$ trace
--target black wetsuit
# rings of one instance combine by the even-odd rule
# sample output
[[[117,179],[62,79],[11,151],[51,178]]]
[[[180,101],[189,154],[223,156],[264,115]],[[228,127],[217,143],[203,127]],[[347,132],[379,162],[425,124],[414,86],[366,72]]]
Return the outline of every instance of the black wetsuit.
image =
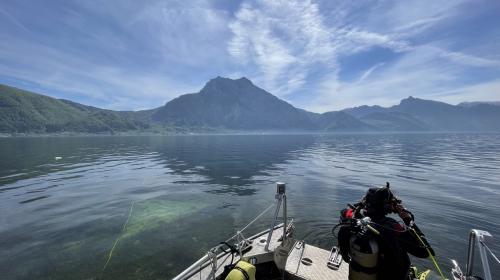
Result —
[[[425,258],[429,256],[428,252],[415,235],[414,231],[407,230],[395,220],[384,216],[379,218],[372,217],[372,226],[376,228],[381,234],[376,237],[379,247],[379,255],[377,269],[377,279],[390,280],[405,280],[409,279],[410,261],[408,253],[420,258]],[[339,231],[338,236],[338,242],[343,259],[348,263],[350,260],[349,254],[350,248],[350,239],[353,233],[350,226],[342,226]],[[416,225],[412,225],[414,229],[428,247],[434,256],[434,251],[429,246],[423,234]]]

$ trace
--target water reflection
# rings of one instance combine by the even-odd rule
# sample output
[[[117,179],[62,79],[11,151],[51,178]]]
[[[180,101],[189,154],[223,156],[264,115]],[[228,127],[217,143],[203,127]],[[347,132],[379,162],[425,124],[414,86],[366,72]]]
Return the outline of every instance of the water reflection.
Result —
[[[165,162],[168,169],[174,174],[184,176],[181,180],[173,181],[178,184],[204,184],[215,185],[208,192],[221,194],[228,193],[239,195],[254,195],[257,189],[253,188],[256,184],[269,183],[269,179],[263,180],[255,179],[267,175],[278,167],[277,166],[300,156],[304,150],[314,144],[315,137],[311,135],[298,135],[294,136],[274,135],[261,136],[257,135],[245,136],[204,136],[190,137],[158,138],[153,144],[153,148]],[[188,180],[185,175],[195,174],[202,179]]]
[[[415,214],[420,227],[425,231],[444,265],[451,256],[464,262],[467,233],[470,228],[482,228],[500,237],[497,218],[500,214],[500,136],[495,134],[461,134],[347,135],[291,135],[140,137],[89,137],[0,139],[0,271],[10,279],[38,279],[98,278],[113,279],[168,278],[193,261],[211,246],[244,225],[273,200],[274,181],[288,182],[289,213],[297,222],[297,236],[324,248],[332,245],[331,227],[337,222],[338,212],[346,203],[357,201],[370,186],[390,181],[395,191]],[[121,232],[132,202],[138,206],[132,217],[130,226],[105,272],[101,270],[111,246]],[[251,230],[258,230],[268,226],[267,218]],[[493,250],[500,251],[499,244],[492,244]],[[419,265],[432,266],[425,261]]]

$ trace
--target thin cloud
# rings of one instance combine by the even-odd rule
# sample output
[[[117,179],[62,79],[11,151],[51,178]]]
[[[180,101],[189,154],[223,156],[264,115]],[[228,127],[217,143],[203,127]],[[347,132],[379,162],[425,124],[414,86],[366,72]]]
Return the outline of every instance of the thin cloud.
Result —
[[[111,6],[94,4],[86,2],[70,7],[59,7],[61,15],[57,17],[47,17],[46,24],[51,25],[62,34],[51,37],[51,32],[40,34],[21,34],[0,28],[0,77],[38,85],[45,92],[59,98],[64,98],[110,109],[131,110],[152,108],[160,106],[179,95],[199,90],[200,82],[195,79],[179,79],[185,72],[201,66],[205,68],[208,60],[213,54],[209,47],[213,42],[207,40],[223,23],[216,17],[220,14],[203,8],[202,1],[197,1],[198,8],[182,5],[165,11],[166,4],[159,2],[152,6],[131,7],[119,4]],[[183,37],[182,27],[187,24],[193,26],[203,26],[202,30]],[[32,17],[31,20],[41,20],[47,11],[41,9],[42,17]],[[195,40],[203,31],[205,37]],[[94,23],[101,21],[100,26]]]
[[[368,78],[376,69],[384,65],[386,63],[379,63],[366,70],[361,76],[358,81],[358,83],[362,82]]]
[[[239,6],[205,0],[183,1],[152,0],[147,2],[129,1],[98,3],[88,1],[54,4],[42,2],[30,3],[30,10],[20,1],[8,2],[0,8],[3,23],[0,27],[0,80],[20,85],[37,85],[49,94],[111,109],[142,109],[156,107],[181,94],[198,91],[207,80],[216,76],[249,77],[257,85],[289,101],[296,106],[320,112],[367,104],[392,105],[408,95],[445,100],[469,99],[461,101],[474,101],[474,96],[492,100],[500,97],[495,92],[500,64],[498,55],[499,43],[491,38],[498,38],[498,19],[490,14],[500,6],[488,3],[477,5],[471,0],[447,1],[434,0],[365,2],[361,1],[285,1],[243,0]],[[482,37],[481,32],[468,33],[469,25],[490,32]]]
[[[245,2],[235,15],[235,19],[229,25],[234,36],[228,44],[228,52],[239,63],[246,67],[255,66],[258,70],[253,78],[260,84],[274,93],[284,97],[299,91],[312,80],[324,82],[316,86],[308,86],[316,90],[308,93],[311,100],[320,100],[321,107],[325,107],[324,96],[338,95],[345,97],[339,90],[352,92],[359,88],[358,84],[363,82],[385,62],[372,65],[362,74],[357,84],[342,81],[338,74],[345,69],[349,70],[349,65],[340,65],[339,58],[364,52],[376,47],[386,48],[396,53],[411,57],[413,53],[432,52],[435,57],[427,62],[432,65],[434,59],[445,58],[451,63],[475,67],[495,67],[499,62],[456,51],[448,51],[436,45],[416,45],[411,43],[413,37],[459,14],[464,1],[446,2],[436,4],[431,1],[415,1],[406,5],[398,2],[377,5],[366,13],[365,19],[358,22],[352,20],[353,15],[357,15],[360,8],[357,4],[340,5],[332,15],[333,21],[325,18],[318,3],[307,1],[270,2],[266,1],[257,1],[250,4]],[[377,77],[388,79],[386,85],[396,85],[395,81],[402,80],[396,76],[380,75]],[[391,95],[394,91],[399,91],[398,98],[404,92],[409,91],[398,88],[386,88],[386,94]],[[359,102],[370,95],[365,92],[359,92]],[[327,103],[333,108],[338,108],[338,104]],[[429,86],[426,90],[438,90]],[[430,66],[419,64],[424,69]],[[421,73],[418,68],[414,73]],[[401,72],[392,74],[400,76]],[[333,100],[339,99],[335,96]]]
[[[99,106],[112,109],[142,109],[156,107],[179,95],[197,89],[191,85],[178,82],[154,73],[144,73],[118,67],[95,64],[90,62],[83,58],[76,57],[48,46],[18,41],[12,37],[10,45],[0,45],[0,55],[4,57],[0,66],[0,75],[27,81],[31,81],[48,89],[53,89],[68,96],[59,95],[55,97],[71,99],[75,96],[84,96],[91,101],[97,102]],[[26,61],[25,54],[31,53],[30,59]],[[26,67],[17,67],[21,61]],[[122,100],[129,100],[128,104]]]
[[[30,32],[28,28],[20,21],[10,13],[8,12],[4,9],[0,7],[0,15],[1,13],[4,17],[3,18],[7,20],[18,28],[24,31],[25,32]]]
[[[449,91],[440,93],[439,95],[435,95],[435,99],[440,101],[447,102],[453,104],[457,104],[463,102],[465,100],[486,101],[484,102],[495,101],[500,101],[499,94],[500,96],[500,78],[492,81],[465,86],[456,88]]]
[[[357,81],[344,81],[338,76],[341,71],[349,71],[350,65],[338,64],[337,71],[324,74],[315,89],[318,95],[312,95],[305,107],[311,110],[321,112],[340,109],[365,104],[394,105],[401,99],[411,95],[426,98],[438,97],[452,100],[451,95],[473,98],[471,93],[489,83],[489,81],[464,81],[475,68],[487,69],[487,71],[498,71],[500,67],[499,61],[463,52],[447,50],[442,46],[445,41],[449,46],[455,43],[452,39],[442,40],[438,42],[429,41],[424,44],[414,44],[415,38],[425,38],[425,32],[445,24],[449,26],[464,14],[464,1],[449,2],[436,4],[431,1],[416,1],[411,3],[401,2],[380,4],[364,14],[362,20],[354,21],[350,18],[353,14],[359,16],[357,10],[361,8],[355,5],[342,7],[341,18],[331,22],[333,25],[329,26],[338,49],[336,59],[368,51],[374,47],[381,47],[389,50],[398,55],[397,59],[368,66]],[[464,87],[468,87],[467,94],[457,94]],[[497,98],[490,89],[491,100]],[[478,97],[486,94],[477,92]]]
[[[248,67],[255,67],[260,71],[254,78],[265,87],[274,93],[283,96],[297,90],[304,84],[310,70],[315,64],[324,67],[330,66],[335,50],[330,39],[331,35],[322,21],[318,5],[308,1],[290,1],[284,2],[258,1],[252,4],[244,3],[235,15],[235,19],[229,24],[233,36],[228,45],[228,53],[239,63]]]
[[[411,96],[423,97],[446,101],[458,101],[484,99],[497,100],[499,97],[494,90],[498,84],[497,82],[483,81],[472,84],[465,84],[463,77],[467,75],[467,70],[450,63],[449,59],[441,54],[440,50],[433,47],[421,46],[407,53],[394,63],[386,64],[382,68],[377,65],[367,70],[360,79],[353,82],[340,82],[334,77],[327,77],[323,80],[318,89],[323,93],[319,95],[308,104],[307,108],[314,111],[322,112],[329,111],[333,109],[337,110],[349,107],[367,104],[388,106],[396,104],[402,99]],[[480,91],[487,88],[489,91]]]

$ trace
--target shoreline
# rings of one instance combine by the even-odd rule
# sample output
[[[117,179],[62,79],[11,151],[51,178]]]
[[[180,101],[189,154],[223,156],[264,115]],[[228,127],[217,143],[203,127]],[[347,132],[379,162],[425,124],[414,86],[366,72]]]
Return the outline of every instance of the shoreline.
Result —
[[[76,132],[54,133],[0,133],[0,138],[22,138],[67,137],[129,137],[158,136],[160,137],[169,136],[239,136],[292,135],[383,135],[392,134],[397,135],[436,134],[500,134],[500,131],[335,131],[331,132],[317,131],[230,131],[208,132],[200,132],[173,132],[169,133],[147,132],[129,132],[107,133],[84,133]]]

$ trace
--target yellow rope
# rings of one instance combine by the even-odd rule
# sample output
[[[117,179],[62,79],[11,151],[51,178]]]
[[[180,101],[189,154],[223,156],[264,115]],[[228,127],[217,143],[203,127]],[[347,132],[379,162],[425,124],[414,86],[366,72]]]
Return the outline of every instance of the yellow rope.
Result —
[[[127,226],[131,216],[134,204],[134,202],[132,202],[126,222],[125,222],[121,231],[114,243],[110,251],[106,262],[102,270],[103,271],[105,270],[112,257],[114,250],[117,244],[121,238],[126,227]]]
[[[416,236],[418,239],[426,249],[431,259],[440,275],[443,280],[447,280],[446,279],[443,274],[436,260],[430,251],[428,247],[418,234],[413,228],[410,228]]]

